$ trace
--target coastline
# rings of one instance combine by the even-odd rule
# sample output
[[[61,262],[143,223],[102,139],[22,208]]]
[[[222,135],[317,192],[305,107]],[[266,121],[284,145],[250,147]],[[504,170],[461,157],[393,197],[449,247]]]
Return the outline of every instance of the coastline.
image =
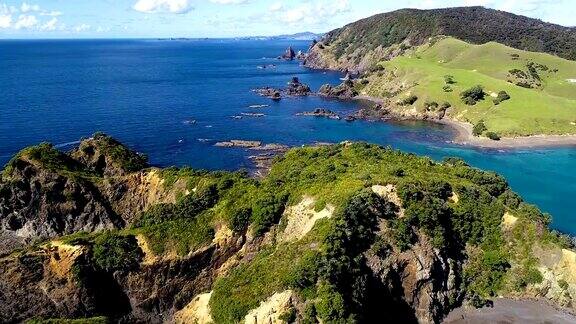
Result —
[[[447,126],[455,131],[453,143],[460,145],[491,149],[510,149],[533,148],[542,148],[567,147],[576,146],[576,135],[538,135],[518,137],[504,137],[497,141],[484,137],[478,137],[473,135],[472,130],[473,126],[471,124],[448,119],[430,121]]]
[[[511,149],[534,148],[576,147],[576,135],[536,135],[516,137],[503,137],[497,141],[484,137],[478,137],[473,135],[473,125],[469,123],[454,120],[449,118],[439,119],[430,119],[418,118],[413,116],[408,118],[401,118],[392,116],[392,119],[403,120],[409,120],[426,121],[446,126],[450,128],[455,132],[454,137],[451,142],[455,144],[460,145],[486,149]],[[383,99],[362,95],[352,99],[355,100],[362,100],[371,102],[377,104],[385,104]]]

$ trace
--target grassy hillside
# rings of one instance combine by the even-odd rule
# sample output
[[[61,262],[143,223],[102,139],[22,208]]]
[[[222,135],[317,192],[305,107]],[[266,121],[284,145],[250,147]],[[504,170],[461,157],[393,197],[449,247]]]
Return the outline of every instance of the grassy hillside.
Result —
[[[493,41],[519,49],[553,54],[567,59],[576,59],[576,31],[570,28],[543,22],[538,20],[501,11],[479,7],[450,8],[427,10],[405,9],[377,15],[363,19],[326,34],[324,44],[330,46],[329,51],[335,58],[350,61],[357,61],[370,52],[376,50],[380,47],[384,48],[403,43],[407,45],[416,46],[423,44],[431,37],[440,35],[451,36],[475,44],[481,44]]]
[[[480,45],[474,45],[452,38],[444,38],[409,51],[405,55],[380,63],[384,70],[373,74],[367,79],[371,82],[363,89],[363,93],[371,96],[391,98],[394,103],[413,95],[419,98],[413,105],[406,105],[400,109],[425,111],[428,104],[434,102],[441,104],[447,102],[453,107],[449,111],[452,118],[477,124],[480,120],[484,121],[489,130],[504,136],[516,136],[542,134],[576,134],[576,84],[567,80],[576,78],[576,62],[563,59],[547,54],[522,51],[493,42]],[[466,105],[461,98],[461,92],[480,84],[486,93],[486,98],[473,105]],[[505,91],[511,98],[495,105],[494,98],[500,91]],[[452,76],[451,81],[446,80],[446,76]]]

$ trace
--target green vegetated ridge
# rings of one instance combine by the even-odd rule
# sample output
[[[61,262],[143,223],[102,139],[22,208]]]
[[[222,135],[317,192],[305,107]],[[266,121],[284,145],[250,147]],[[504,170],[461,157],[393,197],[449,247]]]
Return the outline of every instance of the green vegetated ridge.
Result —
[[[141,215],[130,228],[109,232],[88,234],[80,233],[61,239],[66,243],[91,247],[90,262],[103,271],[137,271],[143,256],[133,235],[142,235],[151,246],[152,253],[158,256],[178,255],[184,256],[211,244],[217,228],[224,224],[238,234],[246,232],[253,237],[269,237],[282,232],[286,225],[285,209],[300,202],[304,196],[315,197],[315,210],[321,210],[329,204],[336,208],[333,217],[319,220],[305,238],[295,241],[266,240],[255,253],[215,280],[210,305],[213,319],[218,323],[233,323],[242,320],[246,314],[275,293],[289,289],[294,290],[300,303],[287,317],[296,316],[306,323],[371,321],[373,293],[367,284],[372,275],[366,265],[367,255],[371,253],[383,258],[409,250],[415,245],[426,241],[448,258],[464,262],[457,293],[449,304],[454,307],[465,301],[481,306],[486,299],[502,294],[522,294],[529,288],[543,281],[542,275],[537,268],[539,260],[530,253],[534,245],[553,250],[569,246],[564,237],[547,229],[550,218],[512,192],[503,178],[494,173],[477,170],[456,159],[448,159],[441,163],[379,146],[359,143],[317,148],[294,149],[276,160],[268,176],[260,180],[251,179],[244,173],[208,172],[172,168],[162,171],[166,187],[178,180],[187,181],[190,194],[181,196],[176,204],[157,205]],[[373,185],[394,185],[403,204],[399,206],[371,191]],[[503,231],[501,219],[506,212],[519,219],[512,231]],[[81,267],[76,270],[79,277],[86,276]],[[403,209],[403,217],[398,216],[399,208]]]
[[[361,82],[355,84],[359,93],[387,100],[384,105],[408,117],[429,119],[448,118],[475,124],[483,122],[487,130],[480,135],[492,138],[538,135],[557,135],[576,134],[576,61],[576,30],[501,11],[479,7],[467,7],[426,10],[405,9],[377,15],[352,23],[328,33],[311,48],[306,64],[310,67],[360,71]],[[480,99],[473,101],[463,96],[463,92],[478,86],[485,92]]]
[[[364,94],[376,97],[390,98],[394,102],[402,102],[406,98],[413,97],[418,99],[408,106],[404,105],[404,109],[415,109],[422,112],[426,111],[431,103],[449,103],[452,108],[450,116],[457,120],[470,122],[476,124],[483,121],[488,130],[504,136],[517,136],[541,134],[576,134],[576,83],[569,80],[576,78],[576,62],[563,59],[547,54],[521,51],[493,42],[481,45],[474,45],[452,38],[442,38],[431,43],[410,51],[389,61],[379,62],[384,71],[376,72],[368,77],[369,82],[363,90]],[[483,98],[471,103],[465,100],[463,92],[472,89],[479,85],[484,93]],[[505,98],[499,98],[499,93],[505,93]]]
[[[482,44],[493,41],[522,50],[554,54],[567,59],[576,59],[576,31],[572,28],[543,22],[539,20],[502,11],[480,7],[459,7],[429,10],[404,9],[376,15],[357,21],[325,34],[324,43],[333,47],[334,58],[343,61],[361,61],[363,56],[379,48],[385,48],[403,43],[410,46],[418,46],[428,42],[429,38],[442,35],[449,36],[475,44]]]

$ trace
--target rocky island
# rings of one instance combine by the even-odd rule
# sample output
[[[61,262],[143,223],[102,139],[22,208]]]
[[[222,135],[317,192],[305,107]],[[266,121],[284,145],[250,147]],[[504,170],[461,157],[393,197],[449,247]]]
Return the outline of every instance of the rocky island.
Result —
[[[269,98],[273,100],[280,100],[284,96],[292,97],[307,96],[311,94],[311,90],[309,86],[300,82],[298,77],[294,77],[287,83],[287,87],[283,89],[277,89],[270,87],[265,87],[253,90],[254,92],[263,97]]]
[[[105,134],[97,134],[66,154],[45,143],[18,152],[0,175],[0,230],[2,251],[0,273],[0,322],[19,322],[31,319],[81,319],[85,321],[206,323],[265,322],[373,322],[382,316],[404,322],[438,323],[456,307],[484,307],[495,297],[536,298],[572,311],[576,294],[576,254],[569,238],[547,228],[551,218],[515,194],[500,175],[475,169],[454,158],[438,162],[374,145],[355,143],[293,149],[273,161],[267,176],[256,180],[241,172],[209,172],[183,168],[156,168],[148,166],[145,156],[132,151]]]

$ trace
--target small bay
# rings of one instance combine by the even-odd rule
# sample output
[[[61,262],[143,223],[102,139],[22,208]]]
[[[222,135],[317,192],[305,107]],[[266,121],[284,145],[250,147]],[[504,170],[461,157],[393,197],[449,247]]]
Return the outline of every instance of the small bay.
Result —
[[[295,115],[318,108],[325,108],[344,116],[354,112],[362,102],[330,100],[317,97],[289,98],[276,102],[258,96],[250,90],[264,86],[283,87],[295,75],[315,91],[324,83],[339,84],[342,74],[326,71],[313,71],[302,67],[296,62],[288,62],[275,59],[290,45],[304,52],[310,43],[301,41],[212,40],[167,41],[163,40],[48,40],[34,41],[12,40],[0,42],[0,163],[5,164],[19,149],[43,141],[49,141],[65,149],[74,145],[79,138],[88,136],[97,131],[105,132],[149,156],[152,164],[160,166],[187,165],[197,168],[233,170],[252,167],[247,157],[254,153],[245,149],[214,147],[215,142],[239,139],[298,146],[320,142],[337,143],[345,140],[364,141],[384,145],[440,160],[447,156],[461,157],[473,166],[497,172],[505,176],[515,190],[525,198],[553,216],[553,227],[576,235],[576,172],[576,148],[497,150],[478,149],[451,144],[452,130],[444,126],[421,122],[377,122],[337,120]]]

